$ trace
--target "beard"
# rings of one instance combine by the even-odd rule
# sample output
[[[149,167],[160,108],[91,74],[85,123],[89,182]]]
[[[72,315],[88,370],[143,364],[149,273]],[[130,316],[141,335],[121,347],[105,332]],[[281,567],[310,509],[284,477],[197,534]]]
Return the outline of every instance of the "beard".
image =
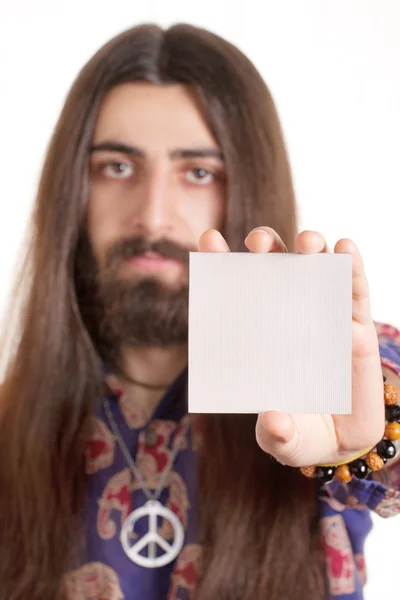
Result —
[[[137,346],[141,345],[159,347],[187,343],[188,334],[189,258],[189,249],[165,239],[152,242],[143,237],[124,239],[112,246],[107,253],[104,267],[99,267],[86,233],[81,238],[78,246],[75,265],[75,281],[78,304],[83,321],[96,346],[104,358],[114,359],[121,345]],[[155,276],[121,276],[119,271],[122,263],[126,260],[142,255],[146,252],[153,252],[163,257],[177,260],[185,266],[184,275],[174,284],[164,282]]]

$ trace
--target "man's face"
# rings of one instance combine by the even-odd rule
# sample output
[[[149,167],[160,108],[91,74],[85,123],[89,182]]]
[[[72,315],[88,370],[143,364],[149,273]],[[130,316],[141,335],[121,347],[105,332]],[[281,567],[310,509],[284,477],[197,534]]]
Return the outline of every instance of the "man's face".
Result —
[[[224,214],[225,172],[220,150],[194,97],[186,87],[179,85],[158,87],[148,83],[130,83],[118,86],[109,92],[101,107],[93,138],[90,159],[90,192],[87,217],[87,233],[97,270],[97,294],[104,305],[103,328],[111,332],[110,343],[122,343],[160,345],[187,341],[188,271],[188,252],[196,250],[199,236],[208,228],[221,229]]]

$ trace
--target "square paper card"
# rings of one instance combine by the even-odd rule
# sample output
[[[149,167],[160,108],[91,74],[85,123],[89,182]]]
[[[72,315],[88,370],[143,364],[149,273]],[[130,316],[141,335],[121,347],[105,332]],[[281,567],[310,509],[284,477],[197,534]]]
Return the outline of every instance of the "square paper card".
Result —
[[[276,410],[290,413],[351,414],[352,294],[352,254],[242,253],[212,253],[190,252],[188,394],[189,412],[202,413],[260,413],[267,410]]]

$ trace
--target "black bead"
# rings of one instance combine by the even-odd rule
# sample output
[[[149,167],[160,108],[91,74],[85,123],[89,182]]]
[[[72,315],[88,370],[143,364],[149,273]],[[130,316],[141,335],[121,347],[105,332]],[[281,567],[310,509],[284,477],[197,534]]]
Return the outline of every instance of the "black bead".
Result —
[[[335,473],[335,467],[317,467],[316,471],[316,475],[318,479],[321,483],[327,483],[333,480]]]
[[[385,383],[387,379],[387,377],[383,375],[383,382]]]
[[[393,443],[389,440],[383,440],[377,444],[376,448],[377,454],[383,458],[390,459],[395,457],[397,452],[396,448]]]
[[[389,405],[385,407],[386,420],[389,422],[396,422],[400,423],[400,405],[396,404],[394,405]]]
[[[352,474],[356,477],[360,479],[365,479],[368,475],[369,473],[368,466],[364,460],[362,459],[358,459],[349,464],[349,468]]]

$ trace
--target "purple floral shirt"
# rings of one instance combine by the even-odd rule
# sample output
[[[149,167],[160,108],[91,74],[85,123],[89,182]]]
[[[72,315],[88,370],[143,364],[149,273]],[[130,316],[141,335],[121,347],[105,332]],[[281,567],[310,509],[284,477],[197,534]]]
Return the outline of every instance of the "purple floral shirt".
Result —
[[[66,576],[67,600],[188,600],[192,598],[196,583],[201,548],[196,539],[196,454],[197,442],[194,428],[186,427],[189,422],[184,391],[187,373],[186,369],[176,380],[164,396],[149,423],[143,422],[133,402],[124,392],[115,376],[107,374],[111,410],[124,440],[150,489],[156,489],[169,458],[173,444],[179,443],[179,452],[173,467],[166,479],[160,501],[174,512],[184,526],[185,535],[183,548],[175,560],[165,566],[151,569],[134,564],[125,554],[119,539],[122,524],[131,511],[144,505],[146,500],[140,485],[133,476],[110,428],[101,405],[96,420],[96,431],[87,445],[86,466],[89,481],[87,501],[87,547],[86,556],[81,567]],[[324,542],[328,587],[326,600],[362,600],[366,574],[364,558],[364,542],[372,527],[371,510],[385,518],[400,513],[400,462],[373,475],[373,479],[361,480],[353,479],[348,485],[335,481],[320,487],[319,498],[321,528]],[[382,365],[388,367],[400,376],[400,331],[389,325],[376,322]],[[170,544],[173,534],[170,522],[161,518],[158,523],[158,533]],[[145,521],[138,521],[135,530],[139,538],[147,529]]]

